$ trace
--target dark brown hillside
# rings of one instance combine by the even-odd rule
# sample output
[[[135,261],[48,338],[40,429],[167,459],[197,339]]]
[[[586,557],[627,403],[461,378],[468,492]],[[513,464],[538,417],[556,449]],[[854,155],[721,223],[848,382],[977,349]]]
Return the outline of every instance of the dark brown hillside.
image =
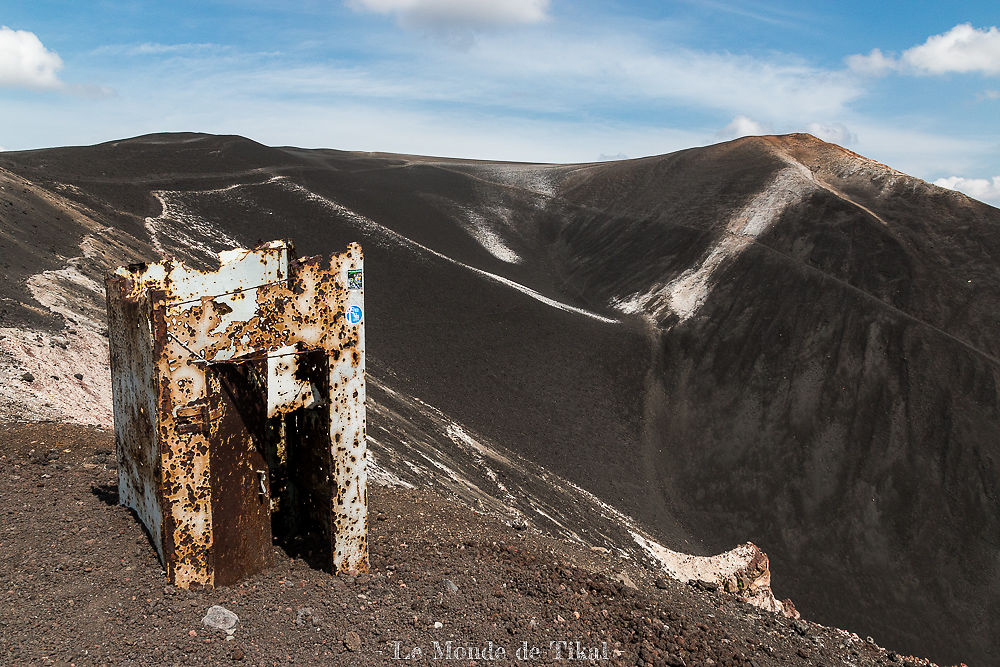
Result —
[[[673,157],[686,167],[662,175],[664,191],[676,192],[678,183],[716,194],[725,183],[766,176],[773,185],[783,172],[793,174],[764,198],[752,190],[739,205],[720,199],[645,206],[644,253],[607,258],[590,238],[611,239],[604,227],[634,224],[612,217],[622,207],[635,213],[643,195],[621,188],[621,169],[575,184],[569,195],[582,204],[593,194],[602,212],[569,220],[561,239],[586,289],[611,288],[611,301],[642,301],[634,313],[655,317],[657,342],[663,352],[656,391],[645,394],[656,428],[651,440],[665,449],[656,469],[671,482],[663,488],[692,532],[716,549],[749,531],[761,540],[774,560],[789,567],[776,585],[818,618],[844,625],[858,624],[955,660],[942,627],[956,628],[979,656],[995,655],[997,571],[994,566],[1000,540],[997,438],[1000,433],[997,350],[1000,345],[1000,211],[927,184],[808,136],[743,140]],[[622,267],[630,279],[599,282],[609,263]],[[738,227],[756,216],[765,221],[757,235],[740,235]],[[735,174],[720,169],[720,161],[737,152],[743,156]],[[657,278],[645,273],[652,255],[660,264]],[[691,224],[707,225],[708,232],[694,232]],[[634,187],[648,193],[645,176]],[[681,306],[668,305],[671,289]]]
[[[408,412],[386,398],[369,430],[390,471],[445,476],[443,464],[488,506],[517,506],[529,522],[588,539],[599,534],[624,551],[643,552],[628,530],[597,528],[559,493],[575,489],[629,516],[665,548],[709,556],[751,539],[769,554],[776,592],[792,598],[806,617],[875,637],[879,642],[943,661],[989,664],[999,661],[1000,450],[1000,211],[805,135],[751,138],[639,160],[581,165],[533,165],[267,147],[238,137],[167,133],[84,147],[0,154],[4,181],[0,262],[11,267],[3,291],[0,414],[108,424],[111,418],[103,360],[101,270],[167,252],[194,264],[208,264],[219,249],[290,237],[303,254],[329,253],[354,240],[365,247],[369,371]],[[416,405],[436,412],[424,450],[413,443]],[[539,468],[497,465],[500,450]],[[536,505],[503,496],[511,488],[528,490]]]

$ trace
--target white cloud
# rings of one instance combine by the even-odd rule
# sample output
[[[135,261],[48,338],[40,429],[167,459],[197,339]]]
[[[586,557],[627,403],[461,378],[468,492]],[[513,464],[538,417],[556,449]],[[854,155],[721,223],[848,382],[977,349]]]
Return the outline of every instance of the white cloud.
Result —
[[[259,60],[250,68],[244,60],[205,64],[204,69],[215,71],[213,87],[268,95],[348,99],[388,99],[398,103],[434,103],[536,113],[561,114],[569,118],[600,118],[606,109],[612,117],[622,108],[668,109],[677,107],[717,110],[730,117],[739,113],[778,126],[801,127],[806,119],[843,117],[848,103],[862,93],[857,78],[845,72],[832,72],[811,66],[785,54],[766,59],[749,56],[688,50],[647,43],[626,35],[559,35],[530,33],[483,34],[458,56],[453,50],[400,47],[386,59],[349,67],[333,65],[280,66]],[[186,69],[177,72],[178,80],[189,76]],[[144,74],[162,80],[167,74]],[[181,63],[172,69],[194,67]]]
[[[128,55],[132,56],[153,55],[165,55],[172,54],[191,55],[213,51],[225,50],[227,48],[220,45],[211,43],[190,43],[168,44],[146,42],[137,44],[117,44],[105,45],[94,49],[92,53],[96,55]]]
[[[969,178],[957,176],[936,179],[933,184],[946,188],[960,191],[972,197],[1000,207],[1000,176],[996,176],[991,179],[985,178]]]
[[[898,62],[893,56],[883,54],[882,50],[875,48],[867,55],[856,54],[847,57],[846,62],[850,69],[861,74],[879,76],[898,68]]]
[[[500,27],[541,22],[546,19],[550,0],[493,0],[487,1],[465,0],[348,0],[348,5],[354,9],[395,16],[401,25],[408,27],[419,27],[435,29],[474,28]]]
[[[951,72],[966,73],[977,72],[989,75],[1000,74],[1000,31],[996,26],[980,29],[974,28],[970,23],[957,25],[945,33],[931,36],[922,44],[906,49],[899,58],[891,54],[885,54],[879,49],[874,49],[867,55],[852,55],[845,60],[852,71],[869,75],[882,75],[894,70],[918,74],[943,74]]]
[[[769,128],[762,124],[744,115],[737,115],[730,123],[716,133],[717,137],[725,139],[733,139],[745,136],[753,136],[769,134],[770,132]]]
[[[527,34],[483,37],[466,56],[462,64],[491,82],[506,81],[514,83],[505,97],[512,102],[526,98],[522,91],[532,90],[531,98],[563,105],[567,109],[593,108],[609,104],[680,105],[706,108],[764,118],[771,123],[794,122],[837,114],[862,92],[860,82],[851,73],[817,68],[791,55],[779,54],[764,58],[749,55],[704,51],[642,41],[634,35],[607,33],[597,34],[543,35]]]
[[[848,127],[841,123],[827,123],[823,124],[814,122],[807,125],[807,131],[821,140],[840,145],[841,146],[849,146],[857,143],[857,135],[852,132]]]
[[[922,73],[939,74],[950,72],[981,72],[985,74],[1000,74],[1000,31],[995,27],[979,30],[967,23],[956,26],[946,33],[929,37],[925,43],[903,52],[902,61]]]
[[[1000,100],[1000,90],[985,90],[979,95],[983,99],[996,100]]]
[[[62,85],[56,74],[62,66],[62,60],[57,54],[46,49],[37,36],[32,32],[21,30],[14,30],[3,25],[0,29],[0,86],[36,88],[57,88]]]
[[[780,8],[773,4],[766,6],[758,3],[736,2],[728,2],[720,0],[698,0],[697,4],[712,11],[713,14],[719,11],[728,13],[758,21],[787,28],[801,28],[802,24],[808,20],[808,13],[804,11],[788,10]]]

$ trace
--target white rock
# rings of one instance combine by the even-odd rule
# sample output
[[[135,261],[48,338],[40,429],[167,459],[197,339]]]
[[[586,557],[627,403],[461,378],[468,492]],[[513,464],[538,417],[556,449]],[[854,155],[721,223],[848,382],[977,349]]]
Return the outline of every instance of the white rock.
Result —
[[[214,605],[208,609],[207,613],[202,622],[206,626],[216,628],[231,633],[239,620],[238,616],[234,613],[218,605]]]

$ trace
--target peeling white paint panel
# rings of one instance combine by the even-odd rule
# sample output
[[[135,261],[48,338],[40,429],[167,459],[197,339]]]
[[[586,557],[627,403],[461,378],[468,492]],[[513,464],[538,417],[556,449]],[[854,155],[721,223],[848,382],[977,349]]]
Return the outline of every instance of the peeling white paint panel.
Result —
[[[310,381],[298,377],[299,363],[299,355],[295,346],[285,346],[269,354],[267,358],[267,413],[269,418],[281,413],[289,412],[300,407],[309,408],[317,406],[321,401],[318,390]]]
[[[218,270],[207,273],[192,271],[180,265],[175,265],[169,275],[171,298],[171,303],[181,303],[199,301],[204,297],[215,297],[250,291],[254,288],[287,280],[289,259],[287,247],[279,246],[267,246],[253,252],[240,249],[221,253],[219,257],[221,265]],[[247,294],[248,300],[254,302],[254,294]]]

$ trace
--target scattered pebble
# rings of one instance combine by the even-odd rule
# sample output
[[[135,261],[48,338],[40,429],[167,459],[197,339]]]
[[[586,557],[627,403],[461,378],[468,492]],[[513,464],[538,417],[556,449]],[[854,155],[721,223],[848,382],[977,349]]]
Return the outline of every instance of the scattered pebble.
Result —
[[[232,631],[239,621],[238,616],[234,613],[223,607],[216,605],[212,605],[208,610],[201,622],[206,626],[226,631]]]
[[[302,607],[297,610],[296,614],[295,625],[301,628],[308,626],[319,626],[320,616],[312,607]]]

